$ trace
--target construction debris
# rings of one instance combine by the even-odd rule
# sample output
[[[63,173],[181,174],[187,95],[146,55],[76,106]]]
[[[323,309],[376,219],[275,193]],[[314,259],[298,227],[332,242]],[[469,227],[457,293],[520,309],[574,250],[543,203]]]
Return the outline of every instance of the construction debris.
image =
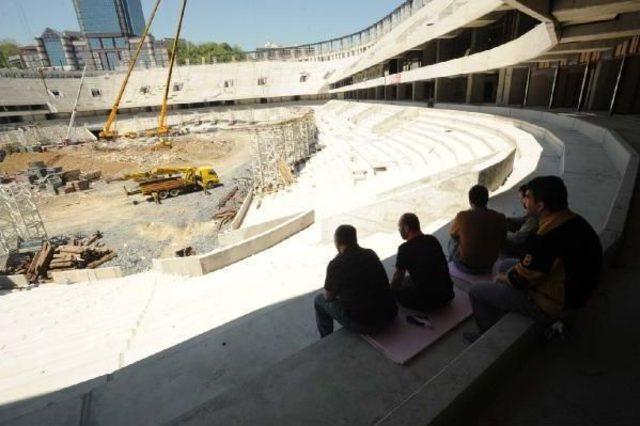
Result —
[[[190,246],[183,249],[176,251],[175,254],[178,257],[188,257],[196,255],[196,251],[192,246],[191,248]]]
[[[106,247],[99,241],[104,236],[99,231],[90,236],[56,237],[44,242],[39,250],[29,253],[17,253],[9,257],[2,273],[7,275],[26,274],[27,280],[31,283],[36,283],[46,279],[51,279],[51,272],[75,269],[93,269],[117,257],[116,251]]]
[[[221,227],[234,219],[238,212],[245,198],[250,190],[250,184],[249,180],[238,179],[236,183],[226,195],[222,197],[218,204],[218,211],[213,215],[213,219],[219,222]]]

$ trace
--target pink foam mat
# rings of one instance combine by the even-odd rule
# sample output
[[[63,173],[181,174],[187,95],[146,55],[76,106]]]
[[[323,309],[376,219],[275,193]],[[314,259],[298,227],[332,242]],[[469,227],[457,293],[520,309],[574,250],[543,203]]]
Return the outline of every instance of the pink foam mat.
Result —
[[[497,266],[498,265],[494,266],[493,273],[489,274],[478,275],[474,275],[463,272],[458,269],[453,262],[449,262],[449,271],[451,276],[459,279],[471,284],[475,284],[481,282],[494,281],[496,274]]]
[[[451,303],[445,307],[428,314],[428,318],[432,327],[426,326],[422,327],[407,322],[407,315],[418,315],[413,311],[401,307],[394,323],[377,335],[362,335],[364,339],[381,352],[389,359],[398,364],[404,364],[427,348],[445,334],[470,316],[472,311],[468,296],[465,292],[454,288],[455,297]],[[418,321],[425,321],[418,317]]]

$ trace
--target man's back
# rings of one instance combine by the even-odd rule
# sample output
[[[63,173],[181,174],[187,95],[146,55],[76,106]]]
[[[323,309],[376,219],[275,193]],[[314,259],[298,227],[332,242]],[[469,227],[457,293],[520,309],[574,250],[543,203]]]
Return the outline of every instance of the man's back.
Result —
[[[454,220],[450,234],[458,239],[458,259],[465,265],[472,268],[491,268],[499,256],[500,249],[506,237],[506,217],[502,214],[487,208],[476,208],[459,212]]]
[[[343,253],[339,254],[328,264],[325,289],[335,293],[348,316],[353,320],[365,324],[373,324],[385,322],[396,314],[396,306],[390,289],[387,275],[381,262],[373,250],[356,247],[346,249]]]
[[[453,284],[450,277],[447,262],[440,244],[438,240],[432,235],[420,235],[402,244],[399,248],[396,263],[396,268],[407,270],[415,287],[423,294],[435,297],[440,297],[444,299],[453,297]]]

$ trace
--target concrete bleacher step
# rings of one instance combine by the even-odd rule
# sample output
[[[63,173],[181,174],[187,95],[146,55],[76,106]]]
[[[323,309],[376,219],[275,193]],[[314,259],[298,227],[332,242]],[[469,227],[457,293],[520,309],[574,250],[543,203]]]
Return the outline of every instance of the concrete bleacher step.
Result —
[[[84,407],[84,417],[92,424],[153,424],[164,423],[264,371],[318,339],[313,315],[312,300],[315,294],[309,294],[265,308],[200,335],[141,361],[114,372],[109,380],[91,392],[90,405]],[[30,413],[20,419],[35,424],[45,420],[48,412],[68,406],[78,410],[78,404],[71,404],[65,401],[47,405],[47,400],[37,399],[31,407],[24,402],[13,408],[13,415]],[[12,406],[0,407],[0,422],[10,420]],[[77,401],[86,399],[85,394],[69,396]],[[61,384],[53,376],[54,384]],[[79,410],[77,416],[83,415]]]

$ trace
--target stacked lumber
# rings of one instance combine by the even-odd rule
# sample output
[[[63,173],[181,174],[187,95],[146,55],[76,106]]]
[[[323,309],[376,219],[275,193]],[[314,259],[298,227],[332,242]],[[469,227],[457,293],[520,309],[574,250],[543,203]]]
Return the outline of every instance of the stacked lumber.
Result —
[[[93,269],[115,258],[117,255],[112,249],[104,247],[104,243],[97,241],[102,238],[101,232],[97,232],[90,237],[80,238],[73,238],[66,244],[57,246],[55,250],[48,270],[85,269]]]
[[[51,272],[74,269],[93,269],[117,257],[117,252],[105,246],[103,242],[99,241],[103,236],[99,231],[88,237],[59,238],[44,242],[41,249],[36,252],[28,263],[13,271],[13,273],[25,273],[29,282],[36,283],[42,278],[51,278]]]

